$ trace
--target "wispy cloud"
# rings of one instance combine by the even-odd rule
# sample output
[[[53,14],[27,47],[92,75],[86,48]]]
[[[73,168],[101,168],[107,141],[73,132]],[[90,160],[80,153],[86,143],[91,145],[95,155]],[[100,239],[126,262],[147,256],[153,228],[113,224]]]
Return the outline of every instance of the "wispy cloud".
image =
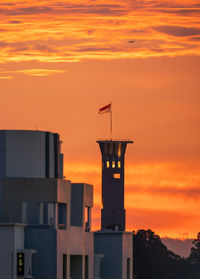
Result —
[[[8,80],[13,79],[13,76],[0,76],[0,79],[3,80]]]
[[[153,29],[169,35],[180,37],[181,37],[193,36],[200,35],[200,28],[189,27],[175,26],[156,26],[158,27],[154,27]]]
[[[58,70],[44,69],[29,69],[27,70],[21,70],[17,71],[17,73],[21,73],[32,76],[38,76],[42,77],[51,75],[54,74],[62,73],[66,72],[62,70]]]
[[[35,77],[45,77],[51,75],[60,73],[64,73],[65,72],[64,70],[52,69],[24,69],[22,70],[8,71],[0,70],[0,75],[4,75],[6,76],[0,76],[1,79],[6,79],[14,78],[14,75],[19,74],[23,74]],[[10,74],[12,75],[8,76],[5,74]]]
[[[13,21],[9,21],[9,23],[14,24],[18,24],[23,23],[21,21],[17,20],[11,20]]]
[[[184,55],[199,55],[200,51],[200,42],[194,37],[199,35],[200,23],[199,17],[200,7],[197,2],[175,1],[116,1],[112,0],[108,5],[105,1],[86,1],[83,5],[83,1],[59,1],[51,2],[45,0],[41,1],[14,1],[12,6],[7,3],[2,3],[0,8],[1,20],[0,45],[1,43],[0,63],[26,61],[53,62],[64,62],[79,61],[85,59],[104,59],[137,58]],[[128,43],[131,39],[136,42],[131,45]],[[179,46],[184,43],[184,47]],[[2,7],[6,4],[6,8]]]

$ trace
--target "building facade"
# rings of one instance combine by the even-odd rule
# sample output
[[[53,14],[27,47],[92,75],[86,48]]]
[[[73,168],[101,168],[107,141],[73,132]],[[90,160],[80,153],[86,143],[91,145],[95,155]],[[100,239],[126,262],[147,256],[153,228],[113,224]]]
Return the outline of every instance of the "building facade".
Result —
[[[74,184],[67,180],[63,179],[63,156],[60,151],[60,142],[59,135],[54,133],[39,131],[14,131],[0,131],[0,203],[1,213],[0,238],[2,233],[5,243],[9,243],[11,235],[5,232],[12,228],[13,232],[17,230],[21,232],[15,239],[20,242],[19,246],[14,246],[10,251],[5,253],[1,252],[2,260],[0,263],[7,267],[7,273],[2,271],[4,276],[0,278],[8,279],[23,278],[50,279],[93,279],[94,267],[93,269],[94,257],[94,235],[91,231],[91,209],[93,205],[93,186],[86,184]],[[23,272],[19,273],[17,267],[17,256],[20,252],[24,259]],[[25,264],[30,261],[29,269],[25,274]],[[14,257],[12,261],[5,258],[8,253],[10,259]],[[33,256],[31,258],[27,251],[32,251]],[[13,235],[13,245],[16,243]],[[4,269],[0,265],[0,272]]]
[[[85,183],[73,183],[63,178],[63,155],[61,151],[61,143],[59,134],[43,131],[0,130],[0,137],[0,248],[0,279],[17,279],[21,278],[48,279],[128,279],[132,278],[132,233],[125,232],[124,185],[124,157],[127,143],[131,141],[99,141],[102,157],[102,190],[103,208],[101,214],[101,229],[95,232],[91,232],[91,213],[93,205],[93,186]]]

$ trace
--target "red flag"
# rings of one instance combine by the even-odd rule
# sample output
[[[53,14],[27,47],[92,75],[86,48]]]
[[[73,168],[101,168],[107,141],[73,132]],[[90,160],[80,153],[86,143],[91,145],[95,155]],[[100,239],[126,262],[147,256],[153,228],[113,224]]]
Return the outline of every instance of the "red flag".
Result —
[[[101,114],[111,112],[111,103],[107,105],[101,108],[100,108],[98,113]]]

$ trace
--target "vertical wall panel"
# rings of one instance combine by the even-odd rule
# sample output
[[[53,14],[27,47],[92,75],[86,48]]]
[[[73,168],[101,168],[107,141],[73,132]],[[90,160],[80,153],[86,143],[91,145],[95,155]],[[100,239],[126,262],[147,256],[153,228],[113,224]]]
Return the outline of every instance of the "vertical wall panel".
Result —
[[[0,134],[0,179],[5,176],[5,131],[1,131]]]
[[[55,157],[54,152],[54,134],[50,134],[49,141],[49,177],[51,178],[55,177],[55,168],[54,155]]]
[[[7,130],[5,139],[6,143],[5,149],[6,163],[6,171],[5,175],[8,177],[30,177],[34,178],[39,177],[44,177],[44,169],[43,162],[42,158],[44,153],[44,149],[43,142],[41,138],[44,133],[45,132],[35,131]]]
[[[45,139],[45,158],[46,174],[46,178],[49,178],[49,172],[50,166],[49,168],[50,164],[50,154],[49,149],[50,141],[50,137],[49,132],[46,132]]]
[[[59,177],[58,173],[59,167],[59,136],[58,134],[54,134],[54,161],[55,173],[55,177],[57,178]]]

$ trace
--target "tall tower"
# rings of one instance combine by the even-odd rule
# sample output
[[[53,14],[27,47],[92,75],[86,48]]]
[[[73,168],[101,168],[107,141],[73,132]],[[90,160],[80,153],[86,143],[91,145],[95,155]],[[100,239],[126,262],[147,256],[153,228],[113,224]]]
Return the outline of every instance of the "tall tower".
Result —
[[[100,140],[96,142],[99,143],[100,148],[102,156],[102,205],[103,207],[101,211],[101,229],[110,229],[114,230],[125,231],[125,220],[124,197],[124,159],[125,155],[126,147],[128,143],[133,143],[133,141],[125,140],[127,141],[102,141]]]

